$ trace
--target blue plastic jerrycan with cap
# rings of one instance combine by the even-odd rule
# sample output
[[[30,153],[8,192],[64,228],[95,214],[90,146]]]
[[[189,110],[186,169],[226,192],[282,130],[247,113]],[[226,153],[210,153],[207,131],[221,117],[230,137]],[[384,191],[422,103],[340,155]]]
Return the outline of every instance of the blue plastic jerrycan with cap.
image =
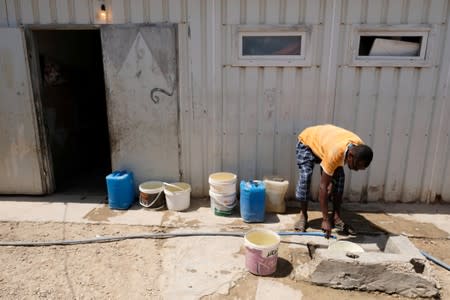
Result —
[[[108,204],[111,209],[128,209],[133,203],[135,198],[135,194],[133,173],[126,170],[117,170],[106,176],[107,189],[108,195]]]
[[[250,181],[241,181],[240,186],[240,209],[241,217],[243,221],[248,223],[257,222],[264,222],[265,218],[265,186],[264,182],[256,180]]]

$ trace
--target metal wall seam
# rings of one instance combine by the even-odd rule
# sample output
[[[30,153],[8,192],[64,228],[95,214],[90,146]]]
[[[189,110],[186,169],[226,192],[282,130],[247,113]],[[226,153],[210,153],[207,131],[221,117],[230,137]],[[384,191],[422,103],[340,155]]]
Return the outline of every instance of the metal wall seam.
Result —
[[[6,0],[6,4],[7,14],[8,23],[9,27],[15,27],[18,25],[19,21],[18,17],[20,14],[18,10],[20,9],[19,5],[18,0]]]
[[[191,156],[189,159],[197,164],[191,164],[191,168],[187,170],[191,182],[193,195],[197,195],[202,194],[205,177],[203,163],[205,156],[204,138],[207,124],[204,121],[205,100],[206,92],[205,79],[207,75],[205,72],[205,51],[204,47],[205,43],[205,23],[204,18],[207,17],[201,14],[206,11],[202,7],[204,1],[198,0],[193,0],[188,2],[188,22],[190,30],[190,37],[189,41],[191,65],[190,70],[192,73],[192,83],[191,88],[192,97],[191,132],[189,132],[190,140],[190,152]]]
[[[315,117],[319,123],[328,123],[333,121],[333,112],[335,99],[337,59],[337,48],[339,44],[339,34],[340,16],[342,4],[341,0],[325,1],[325,19],[323,35],[324,43],[322,49],[321,74],[320,81],[320,95],[318,100],[322,103],[323,110]]]
[[[0,26],[8,26],[8,20],[7,5],[7,1],[5,0],[1,0],[0,3]]]
[[[179,109],[180,113],[179,118],[180,123],[179,128],[180,132],[179,141],[180,145],[179,145],[181,153],[179,154],[180,180],[186,182],[190,182],[190,173],[188,172],[191,168],[190,160],[191,154],[190,135],[192,132],[191,124],[192,114],[192,77],[191,68],[190,49],[189,24],[178,24],[178,61],[179,83]]]
[[[68,1],[64,1],[61,0],[57,1],[56,2],[56,16],[55,23],[60,24],[65,24],[69,23],[71,19],[70,14],[69,4]]]
[[[443,44],[444,49],[440,64],[439,76],[439,80],[436,93],[435,103],[435,107],[433,111],[431,136],[428,151],[431,155],[427,155],[424,187],[422,193],[422,199],[426,199],[426,203],[433,203],[442,199],[442,192],[444,183],[446,179],[444,176],[445,169],[449,162],[450,158],[448,154],[449,137],[448,135],[450,107],[448,104],[450,96],[449,83],[450,85],[450,6],[447,5],[447,11],[446,32]],[[445,199],[448,199],[448,194]]]
[[[203,188],[203,194],[207,195],[209,186],[206,179],[212,172],[222,171],[221,159],[222,137],[221,139],[222,123],[222,37],[221,0],[214,0],[206,2],[207,20],[206,18],[207,28],[205,40],[210,42],[206,43],[207,53],[207,74],[211,74],[207,78],[207,92],[206,101],[207,115],[206,124],[207,134],[206,136],[207,158],[205,166],[206,173],[206,177],[204,178],[205,184]]]

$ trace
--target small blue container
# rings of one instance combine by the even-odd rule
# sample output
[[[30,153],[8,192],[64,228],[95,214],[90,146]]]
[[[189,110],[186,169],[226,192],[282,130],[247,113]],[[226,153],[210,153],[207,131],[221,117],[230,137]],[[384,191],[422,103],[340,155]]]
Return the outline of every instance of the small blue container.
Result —
[[[112,173],[106,176],[107,189],[108,195],[108,201],[110,209],[127,209],[134,203],[135,195],[133,173],[126,170],[119,170]]]
[[[240,186],[240,210],[241,216],[244,222],[250,223],[255,222],[264,222],[265,218],[265,186],[263,182],[254,180],[255,181],[241,181]]]

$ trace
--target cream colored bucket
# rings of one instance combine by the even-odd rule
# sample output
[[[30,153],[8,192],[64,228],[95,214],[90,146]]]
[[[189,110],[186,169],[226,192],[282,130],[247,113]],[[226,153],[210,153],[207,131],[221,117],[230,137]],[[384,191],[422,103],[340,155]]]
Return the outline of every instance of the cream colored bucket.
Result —
[[[213,193],[230,195],[231,194],[236,193],[236,187],[237,177],[235,174],[227,172],[217,172],[219,173],[214,173],[210,175],[208,181],[210,185],[210,189]]]
[[[289,183],[288,181],[281,177],[275,176],[265,176],[263,180],[265,187],[265,204],[266,212],[285,213],[286,209],[285,195],[288,189]]]
[[[190,197],[191,187],[188,183],[178,182],[176,183],[164,184],[164,191],[166,198],[166,205],[169,210],[178,211],[182,211],[187,209],[190,205]]]

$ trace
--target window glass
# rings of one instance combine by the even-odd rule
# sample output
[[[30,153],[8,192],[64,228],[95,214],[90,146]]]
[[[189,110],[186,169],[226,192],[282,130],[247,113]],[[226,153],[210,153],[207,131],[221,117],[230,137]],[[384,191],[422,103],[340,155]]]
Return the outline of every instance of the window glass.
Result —
[[[272,36],[269,35],[265,36],[242,36],[242,55],[245,56],[281,56],[279,55],[297,56],[301,55],[301,48],[302,36],[298,35],[290,36]]]
[[[422,41],[422,36],[361,36],[359,46],[358,52],[358,56],[400,56],[416,57],[420,56],[420,53]]]

